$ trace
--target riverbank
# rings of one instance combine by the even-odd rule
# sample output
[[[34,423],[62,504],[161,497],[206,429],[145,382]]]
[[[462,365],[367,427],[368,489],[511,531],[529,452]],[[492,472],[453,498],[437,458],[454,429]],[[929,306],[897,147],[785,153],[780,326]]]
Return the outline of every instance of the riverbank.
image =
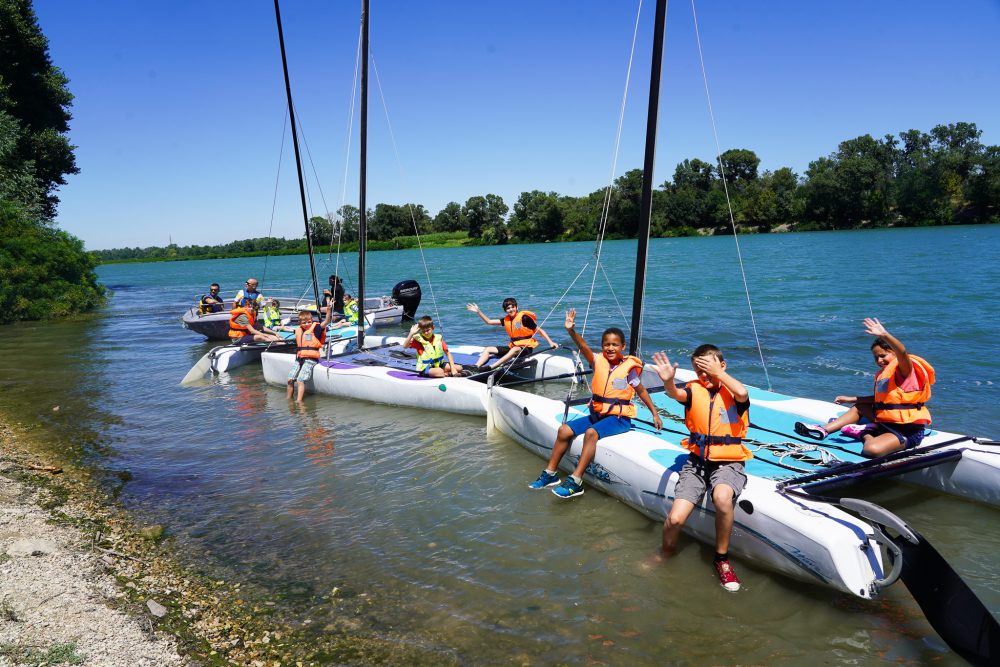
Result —
[[[273,630],[272,618],[258,621],[230,610],[243,608],[238,585],[204,580],[176,563],[162,526],[140,526],[101,489],[88,469],[65,466],[34,446],[26,428],[0,416],[0,667],[11,665],[66,664],[121,666],[146,665],[262,665],[297,664],[282,661],[281,632]]]

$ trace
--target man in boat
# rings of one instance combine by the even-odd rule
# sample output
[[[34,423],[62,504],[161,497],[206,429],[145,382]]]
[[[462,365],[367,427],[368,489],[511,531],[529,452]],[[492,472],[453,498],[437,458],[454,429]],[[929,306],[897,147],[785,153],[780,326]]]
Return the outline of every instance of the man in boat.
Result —
[[[504,300],[502,305],[506,315],[501,319],[492,319],[485,315],[475,302],[467,304],[467,310],[475,313],[489,326],[503,326],[510,340],[508,345],[485,348],[476,363],[480,368],[492,356],[498,357],[497,361],[484,368],[491,369],[516,357],[527,358],[538,346],[536,334],[544,338],[553,349],[558,347],[537,323],[537,316],[533,312],[525,310],[519,311],[516,299],[511,297]]]
[[[201,296],[199,303],[199,313],[206,314],[223,311],[224,301],[220,294],[220,285],[217,283],[212,283],[208,293]]]
[[[295,328],[296,358],[287,377],[287,398],[291,400],[293,393],[293,387],[297,392],[296,402],[303,402],[305,390],[305,383],[311,379],[314,368],[322,356],[322,349],[326,341],[326,331],[331,319],[332,310],[328,311],[325,318],[322,322],[318,322],[319,311],[310,306],[299,309],[299,325]]]
[[[425,315],[415,324],[411,328],[403,346],[417,350],[416,369],[421,376],[438,378],[462,375],[463,369],[461,365],[456,364],[442,336],[434,333],[434,325],[431,317]]]
[[[917,447],[922,441],[931,422],[931,415],[925,404],[931,398],[931,386],[935,381],[935,369],[923,358],[908,353],[905,346],[884,328],[877,318],[865,318],[864,323],[866,333],[877,337],[871,345],[871,351],[879,370],[875,379],[873,396],[836,396],[835,403],[851,406],[847,412],[824,425],[795,422],[794,429],[798,434],[820,440],[838,431],[848,437],[864,441],[862,455],[873,457],[881,456],[903,449]]]
[[[260,309],[264,303],[264,296],[257,290],[258,282],[256,278],[248,278],[245,284],[245,288],[238,291],[234,299],[234,305],[243,305],[243,301],[251,301],[256,304],[255,308]]]
[[[232,344],[243,345],[258,342],[275,342],[283,339],[274,332],[262,327],[258,330],[257,311],[257,302],[251,299],[244,301],[242,305],[237,301],[230,313],[229,333],[228,334]]]
[[[331,308],[337,313],[343,314],[344,310],[345,289],[340,278],[335,273],[328,277],[329,289],[324,289],[322,302],[320,305],[320,312],[324,314]]]
[[[641,383],[642,361],[635,356],[624,356],[625,336],[619,328],[608,328],[602,335],[601,354],[596,355],[574,328],[576,311],[571,309],[566,312],[565,326],[566,330],[594,371],[591,384],[592,396],[589,406],[589,415],[574,419],[560,426],[547,466],[535,481],[527,486],[534,491],[556,486],[551,492],[561,499],[568,499],[583,494],[582,477],[596,454],[597,442],[601,438],[628,432],[631,428],[631,419],[636,416],[636,408],[631,401],[637,395],[651,412],[656,430],[662,428],[662,421],[646,389]],[[561,483],[557,472],[559,463],[576,437],[581,434],[585,435],[580,457],[574,472]]]
[[[740,582],[728,558],[728,550],[734,519],[735,502],[745,486],[747,478],[744,469],[744,462],[752,458],[752,454],[742,443],[749,426],[749,393],[742,383],[728,374],[726,363],[719,348],[708,343],[695,349],[691,357],[692,365],[699,378],[679,388],[674,381],[677,365],[672,363],[664,352],[656,352],[652,358],[667,395],[685,406],[685,424],[691,434],[679,443],[691,452],[679,474],[674,493],[675,497],[663,526],[662,546],[665,556],[673,555],[683,525],[708,490],[715,509],[716,551],[714,562],[721,584],[729,591],[739,591]]]

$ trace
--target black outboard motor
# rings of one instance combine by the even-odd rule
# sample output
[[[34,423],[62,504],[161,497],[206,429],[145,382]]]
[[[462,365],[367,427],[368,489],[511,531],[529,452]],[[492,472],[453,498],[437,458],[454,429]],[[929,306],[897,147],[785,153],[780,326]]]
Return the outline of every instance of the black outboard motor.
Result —
[[[413,320],[420,303],[422,294],[420,286],[418,282],[414,280],[402,280],[393,287],[392,294],[392,298],[399,304],[403,306],[404,312],[404,319]]]

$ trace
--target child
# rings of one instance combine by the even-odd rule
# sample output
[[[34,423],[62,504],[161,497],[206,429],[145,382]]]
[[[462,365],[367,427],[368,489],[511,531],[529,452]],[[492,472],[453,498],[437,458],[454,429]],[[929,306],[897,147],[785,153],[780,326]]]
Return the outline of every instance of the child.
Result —
[[[674,382],[677,365],[672,365],[664,352],[653,354],[656,370],[664,385],[666,394],[685,406],[685,424],[691,434],[680,443],[691,452],[680,472],[674,494],[675,498],[663,526],[662,546],[665,556],[673,555],[682,526],[708,490],[715,508],[716,551],[714,562],[721,584],[729,591],[739,591],[740,582],[728,558],[728,548],[734,520],[735,501],[747,483],[743,464],[753,456],[742,443],[749,425],[749,394],[744,385],[726,372],[726,363],[718,346],[704,344],[695,349],[690,359],[699,379],[678,387]]]
[[[296,358],[288,375],[287,384],[287,399],[291,400],[294,386],[297,390],[297,402],[303,402],[305,390],[305,383],[310,380],[315,367],[322,355],[321,351],[326,339],[326,328],[329,324],[332,316],[332,309],[328,311],[322,323],[314,322],[314,316],[318,317],[319,312],[313,310],[309,307],[304,307],[299,310],[299,325],[295,328]]]
[[[631,418],[636,416],[636,407],[630,402],[636,393],[653,415],[655,429],[662,428],[662,421],[640,379],[643,363],[638,357],[621,355],[625,345],[624,333],[619,328],[609,328],[602,333],[601,355],[595,355],[584,340],[574,329],[576,310],[571,308],[566,314],[565,325],[566,330],[594,371],[592,382],[592,398],[589,406],[590,414],[565,423],[560,426],[547,466],[535,481],[527,485],[531,489],[538,490],[554,486],[553,492],[558,498],[567,499],[583,494],[582,478],[588,466],[595,457],[597,441],[601,438],[628,432],[631,428]],[[561,484],[557,473],[559,462],[577,436],[582,433],[584,438],[580,459],[573,473]]]
[[[281,340],[280,336],[266,330],[260,330],[254,327],[257,323],[257,301],[245,299],[242,304],[236,301],[230,313],[229,331],[228,335],[233,345],[244,345],[256,342],[273,342]]]
[[[412,326],[403,346],[417,350],[416,367],[419,374],[424,377],[442,378],[448,376],[460,376],[463,370],[462,366],[456,364],[441,334],[434,334],[434,325],[431,317],[425,316]]]
[[[340,328],[358,325],[360,320],[358,304],[356,299],[350,294],[344,295],[344,318],[336,322],[332,328]]]
[[[485,369],[492,369],[520,355],[527,358],[538,345],[535,334],[541,335],[553,349],[558,347],[537,324],[537,316],[531,311],[518,311],[517,300],[511,297],[504,300],[502,305],[505,312],[504,319],[492,319],[486,316],[475,303],[467,303],[467,310],[474,312],[488,325],[503,326],[510,340],[509,345],[503,346],[486,347],[481,354],[476,365]],[[491,366],[481,366],[493,355],[500,357]]]
[[[887,331],[877,318],[865,318],[864,323],[866,333],[877,337],[870,347],[874,358],[880,370],[876,376],[873,396],[837,396],[835,402],[839,404],[854,404],[846,413],[824,425],[796,422],[794,428],[797,434],[821,440],[837,431],[849,437],[864,440],[862,455],[872,457],[882,456],[898,450],[916,447],[921,443],[932,418],[925,404],[931,398],[931,386],[935,381],[935,372],[932,366],[922,358],[908,354],[904,345]],[[869,423],[857,423],[863,418]]]

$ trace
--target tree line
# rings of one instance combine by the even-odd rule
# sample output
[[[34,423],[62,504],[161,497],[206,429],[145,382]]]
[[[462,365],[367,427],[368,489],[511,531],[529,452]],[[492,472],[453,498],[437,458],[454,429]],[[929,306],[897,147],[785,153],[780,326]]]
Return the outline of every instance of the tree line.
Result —
[[[734,222],[739,232],[806,231],[870,227],[994,223],[1000,220],[1000,147],[982,144],[980,131],[974,123],[961,122],[933,127],[929,133],[911,130],[879,139],[866,135],[842,142],[833,154],[813,160],[802,177],[787,167],[759,172],[760,160],[751,149],[730,149],[715,164],[694,157],[677,164],[672,179],[655,188],[650,232],[657,237],[730,233]],[[368,212],[368,236],[371,249],[389,249],[414,246],[416,235],[444,234],[443,241],[485,245],[588,240],[596,237],[603,216],[606,238],[632,238],[637,234],[642,170],[634,168],[615,180],[611,187],[577,197],[536,190],[521,193],[511,209],[497,194],[470,197],[464,204],[452,201],[432,217],[422,204],[378,204]],[[215,246],[128,248],[94,251],[100,261],[213,257],[306,252],[305,238],[297,239],[256,238]],[[339,242],[344,249],[355,250],[358,235],[359,209],[347,204],[334,213],[310,219],[310,234],[315,245],[324,249]]]
[[[41,31],[29,0],[0,0],[0,276],[0,323],[60,316],[87,311],[105,302],[105,289],[97,283],[95,258],[87,252],[79,239],[55,227],[53,221],[59,200],[54,192],[68,174],[78,173],[73,148],[66,136],[72,99],[65,76],[50,60],[47,41]]]

